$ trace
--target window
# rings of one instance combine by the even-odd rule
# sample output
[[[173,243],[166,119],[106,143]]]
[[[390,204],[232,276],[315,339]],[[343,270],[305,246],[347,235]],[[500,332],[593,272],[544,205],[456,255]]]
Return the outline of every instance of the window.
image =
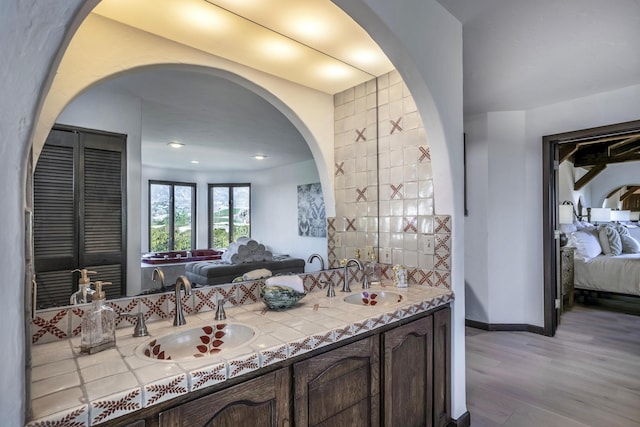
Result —
[[[250,213],[250,184],[209,184],[209,192],[208,196],[209,202],[209,247],[219,249],[228,247],[230,242],[236,241],[240,237],[250,237],[251,232],[250,227],[251,220]]]
[[[149,181],[149,247],[151,252],[191,250],[195,248],[195,201],[196,183],[186,183],[159,181]]]

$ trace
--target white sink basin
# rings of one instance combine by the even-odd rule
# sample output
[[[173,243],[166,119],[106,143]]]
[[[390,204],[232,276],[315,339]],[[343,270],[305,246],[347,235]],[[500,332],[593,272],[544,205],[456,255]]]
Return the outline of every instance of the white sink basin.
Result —
[[[199,358],[215,356],[221,352],[244,345],[251,341],[256,334],[253,328],[240,324],[219,323],[181,331],[150,340],[136,349],[136,354],[141,357],[165,361],[182,361],[195,360]]]
[[[403,296],[397,293],[384,291],[363,291],[344,297],[345,302],[356,305],[373,306],[384,306],[395,305],[403,301]]]

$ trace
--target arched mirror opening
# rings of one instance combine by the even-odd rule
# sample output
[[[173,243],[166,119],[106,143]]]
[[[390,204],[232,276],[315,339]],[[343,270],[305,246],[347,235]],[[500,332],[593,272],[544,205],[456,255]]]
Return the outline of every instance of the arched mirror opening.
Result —
[[[234,233],[233,241],[245,236],[268,246],[268,257],[257,261],[271,261],[283,254],[305,260],[313,253],[326,254],[326,235],[317,232],[318,222],[326,223],[322,193],[318,172],[309,146],[291,122],[271,104],[249,90],[224,78],[200,72],[179,70],[164,67],[132,72],[94,86],[72,101],[59,116],[35,167],[36,268],[39,284],[38,307],[66,305],[70,295],[77,290],[79,272],[72,276],[71,270],[85,268],[97,273],[94,280],[108,280],[115,286],[105,287],[108,297],[131,296],[163,288],[168,290],[189,263],[209,259],[219,259],[229,244],[229,234]],[[118,173],[124,183],[121,204],[133,198],[141,200],[139,213],[127,224],[125,213],[117,213],[113,227],[118,234],[127,225],[122,240],[106,234],[105,215],[119,208],[105,194],[105,184],[114,182],[110,176],[96,188],[95,198],[103,202],[92,213],[86,189],[73,189],[73,183],[95,180],[105,174],[104,154],[108,148],[99,146],[101,155],[93,167],[84,162],[73,168],[73,153],[63,165],[51,151],[63,135],[96,145],[95,139],[114,137],[105,133],[105,129],[122,131],[120,144],[125,153],[126,167]],[[312,185],[314,194],[302,202],[311,203],[314,210],[305,217],[305,224],[314,223],[315,234],[298,230],[298,187]],[[38,197],[50,182],[55,182],[56,191],[60,192],[60,172],[83,171],[83,179],[69,179],[69,204],[65,198]],[[109,245],[112,240],[124,253],[118,257],[103,255],[99,260],[90,246],[95,237],[100,238],[94,245]],[[139,243],[141,252],[126,254],[128,238]],[[126,275],[125,262],[138,264],[138,275]],[[156,267],[163,273],[166,284],[151,280]],[[230,203],[235,212],[229,225],[228,217]],[[68,254],[69,262],[60,263],[63,252]],[[82,217],[81,212],[88,217],[77,224],[72,220]],[[47,212],[45,200],[55,204]],[[74,202],[73,192],[84,195]],[[96,217],[99,222],[91,225],[90,218]],[[64,243],[54,236],[65,236]],[[77,235],[77,243],[70,242]],[[260,154],[266,158],[255,159]]]
[[[149,214],[150,181],[197,185],[198,190],[190,205],[197,218],[186,228],[195,244],[190,254],[179,250],[181,257],[196,256],[195,250],[212,246],[208,184],[251,183],[251,236],[277,253],[286,253],[306,260],[311,253],[326,255],[326,267],[340,268],[341,260],[359,255],[364,259],[372,252],[385,265],[401,264],[410,268],[410,278],[417,283],[450,287],[450,216],[434,216],[431,156],[424,127],[412,97],[397,71],[387,64],[368,73],[353,67],[361,74],[340,90],[319,91],[295,82],[272,81],[274,77],[212,55],[203,60],[190,49],[191,40],[177,46],[147,27],[145,35],[131,29],[135,24],[110,15],[107,0],[84,21],[65,55],[45,105],[34,148],[36,159],[43,148],[37,142],[49,132],[42,124],[58,124],[126,136],[126,272],[123,278],[127,295],[137,295],[159,285],[150,278],[155,267],[145,269],[140,257],[150,249],[153,218]],[[331,201],[326,207],[326,238],[299,237],[300,221],[296,187],[322,182],[322,194]],[[244,160],[236,164],[236,170],[228,169],[229,155],[244,152]],[[115,58],[105,55],[126,34]],[[285,146],[278,156],[267,153],[278,141]],[[221,142],[215,150],[191,141]],[[159,60],[194,65],[154,66]],[[262,161],[247,156],[250,145],[252,154],[267,155]],[[92,35],[96,30],[111,36],[97,40]],[[89,40],[98,45],[89,51],[81,43]],[[87,62],[85,69],[70,66],[80,60]],[[169,142],[185,143],[182,148],[170,149]],[[282,195],[292,189],[295,196],[282,200]],[[221,77],[211,70],[230,69]],[[64,97],[73,92],[82,93],[72,100]],[[281,157],[290,162],[273,166]],[[309,98],[315,100],[313,110],[309,111]],[[333,117],[333,123],[325,123],[325,117]],[[272,167],[255,167],[260,162]],[[256,60],[257,69],[265,65]]]

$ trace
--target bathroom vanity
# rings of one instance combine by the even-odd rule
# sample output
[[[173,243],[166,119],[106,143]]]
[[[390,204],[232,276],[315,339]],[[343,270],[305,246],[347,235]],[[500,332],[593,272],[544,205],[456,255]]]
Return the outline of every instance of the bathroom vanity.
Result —
[[[226,323],[243,325],[255,330],[254,336],[241,345],[196,359],[160,360],[144,356],[144,349],[160,348],[161,337],[194,328],[217,328],[211,311],[187,317],[187,325],[175,329],[165,320],[148,324],[150,337],[132,338],[130,327],[118,330],[118,348],[90,356],[79,355],[75,350],[77,338],[66,341],[78,366],[80,386],[73,388],[83,404],[31,421],[30,426],[46,420],[59,426],[62,419],[84,422],[76,425],[141,426],[258,425],[262,426],[311,425],[413,425],[446,426],[450,420],[450,304],[454,297],[449,289],[420,286],[412,286],[403,290],[390,287],[370,290],[362,304],[346,303],[343,293],[328,299],[324,292],[311,292],[293,308],[284,312],[267,311],[261,302],[228,307]],[[110,396],[99,397],[94,384],[86,381],[89,376],[100,377],[99,382],[119,384]],[[390,292],[402,297],[375,305],[367,304],[375,292]],[[65,348],[62,342],[40,345],[37,352]],[[98,366],[110,367],[102,372]]]

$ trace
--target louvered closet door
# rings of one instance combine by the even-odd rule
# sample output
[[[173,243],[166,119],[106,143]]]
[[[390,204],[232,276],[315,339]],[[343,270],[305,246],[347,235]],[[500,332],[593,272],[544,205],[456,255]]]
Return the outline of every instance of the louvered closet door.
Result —
[[[38,161],[34,175],[35,262],[38,285],[38,306],[42,308],[69,304],[69,297],[77,288],[77,280],[72,277],[71,270],[77,268],[88,268],[97,272],[95,279],[114,283],[105,288],[108,298],[123,296],[126,292],[126,223],[125,136],[73,129],[53,129]]]
[[[69,304],[69,297],[73,293],[71,269],[76,268],[78,252],[77,245],[77,231],[74,190],[74,158],[77,152],[78,138],[75,133],[52,130],[38,159],[34,174],[34,264],[38,283],[37,306],[42,308]]]

